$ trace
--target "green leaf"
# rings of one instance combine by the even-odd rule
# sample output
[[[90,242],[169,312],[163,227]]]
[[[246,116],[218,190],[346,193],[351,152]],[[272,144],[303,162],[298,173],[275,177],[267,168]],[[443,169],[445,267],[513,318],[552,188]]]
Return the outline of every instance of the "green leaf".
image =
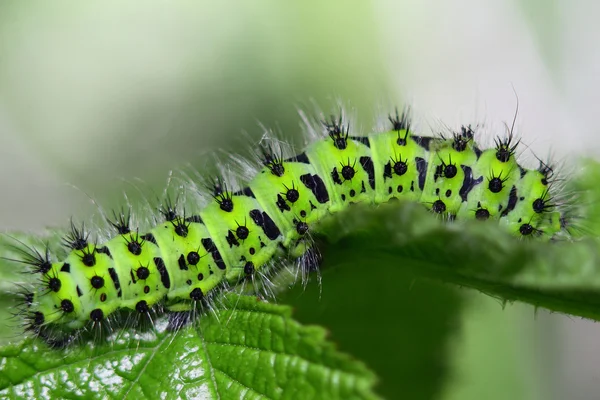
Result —
[[[553,388],[550,382],[550,371],[546,369],[556,365],[551,355],[554,351],[551,334],[555,325],[543,317],[539,319],[534,318],[535,312],[530,305],[518,303],[501,307],[496,299],[470,290],[464,301],[468,303],[463,312],[459,337],[454,338],[449,359],[451,374],[440,400],[504,400],[508,399],[535,400],[549,398],[545,394],[551,393]],[[539,356],[539,350],[548,352],[542,360]],[[543,337],[538,334],[540,330],[544,331]]]
[[[331,344],[325,341],[325,332],[322,328],[303,326],[291,319],[291,308],[262,302],[247,296],[228,296],[216,313],[201,318],[196,327],[188,327],[174,334],[165,330],[165,320],[156,323],[158,330],[141,334],[128,330],[120,331],[117,336],[100,345],[73,346],[65,350],[50,350],[38,340],[28,339],[20,343],[0,348],[0,398],[61,398],[84,397],[125,399],[152,398],[220,398],[275,399],[284,398],[365,399],[378,398],[371,390],[376,378],[363,364],[337,352]]]
[[[337,343],[342,351],[348,352],[360,359],[376,372],[380,382],[375,390],[385,398],[429,399],[437,398],[442,392],[449,373],[450,345],[455,337],[464,303],[462,293],[453,286],[420,278],[394,263],[376,264],[370,261],[369,253],[360,253],[342,247],[334,254],[325,252],[322,273],[322,286],[311,284],[304,289],[299,285],[281,296],[280,302],[294,305],[296,318],[301,322],[326,326],[331,331],[331,339]]]
[[[570,229],[570,234],[574,237],[578,238],[585,237],[600,237],[600,163],[590,159],[584,159],[581,163],[576,179],[572,179],[567,182],[567,186],[565,192],[571,194],[569,202],[573,204],[569,213],[575,225],[573,229]]]

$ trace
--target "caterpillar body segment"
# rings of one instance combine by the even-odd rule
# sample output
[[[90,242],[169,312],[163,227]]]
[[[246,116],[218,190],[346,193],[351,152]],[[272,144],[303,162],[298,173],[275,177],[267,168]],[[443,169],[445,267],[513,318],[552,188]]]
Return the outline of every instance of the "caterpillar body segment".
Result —
[[[291,248],[293,242],[298,240],[304,234],[303,230],[305,225],[313,225],[323,218],[329,211],[330,197],[325,183],[304,153],[291,160],[280,160],[275,164],[264,167],[249,184],[249,187],[259,203],[283,233],[282,238],[282,245],[286,248]]]
[[[244,274],[251,275],[255,269],[261,267],[271,260],[279,248],[278,245],[284,240],[280,229],[275,223],[269,214],[263,209],[250,191],[242,195],[222,194],[226,199],[211,203],[199,213],[209,233],[213,248],[208,252],[221,257],[223,261],[218,264],[220,268],[226,271],[226,280],[234,281]]]
[[[309,145],[305,152],[287,159],[270,152],[264,154],[263,167],[242,191],[232,192],[221,181],[214,185],[213,200],[197,214],[189,217],[177,215],[171,208],[163,214],[166,220],[146,233],[131,232],[127,219],[113,225],[119,233],[103,245],[88,243],[85,233],[74,228],[66,243],[72,248],[67,258],[42,270],[40,283],[27,298],[27,316],[31,329],[37,332],[52,328],[68,331],[99,323],[121,308],[144,316],[157,306],[172,311],[191,310],[219,291],[236,285],[255,274],[269,273],[281,258],[300,257],[312,247],[309,231],[319,229],[318,224],[326,215],[344,210],[354,203],[382,203],[395,199],[420,202],[433,213],[449,219],[496,220],[510,232],[519,237],[531,236],[549,238],[561,230],[561,214],[554,209],[550,187],[551,169],[529,170],[517,164],[512,136],[497,142],[495,147],[482,150],[475,143],[473,129],[464,126],[450,138],[413,135],[407,116],[395,116],[389,131],[354,137],[340,119],[324,123],[324,131],[328,136]]]
[[[341,136],[334,137],[330,140],[315,142],[307,151],[307,155],[318,174],[324,181],[330,194],[329,212],[338,212],[347,207],[349,203],[364,202],[373,202],[375,195],[375,173],[371,156],[371,151],[368,145],[368,138],[349,138],[347,134],[342,132]]]
[[[159,254],[153,258],[151,263],[139,264],[137,269],[132,269],[129,280],[139,286],[143,286],[145,295],[147,289],[146,269],[138,269],[145,266],[147,268],[154,266],[150,274],[159,279],[161,286],[167,291],[166,300],[167,306],[177,303],[194,301],[202,298],[204,293],[208,293],[222,282],[226,273],[225,263],[213,242],[206,225],[200,222],[194,217],[186,219],[177,216],[174,220],[158,225],[146,236],[146,245],[156,250]],[[161,298],[153,298],[149,305],[156,304]],[[136,257],[129,254],[130,259]],[[165,252],[161,249],[171,249]],[[129,262],[135,263],[136,259]]]

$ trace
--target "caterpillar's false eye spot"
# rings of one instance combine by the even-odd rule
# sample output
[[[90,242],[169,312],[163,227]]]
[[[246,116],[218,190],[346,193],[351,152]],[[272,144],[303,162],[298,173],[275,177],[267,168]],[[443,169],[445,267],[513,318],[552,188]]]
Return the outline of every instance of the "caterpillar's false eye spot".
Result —
[[[96,322],[102,321],[104,317],[104,314],[102,310],[98,308],[93,310],[90,313],[90,317],[91,321]]]
[[[355,171],[353,167],[348,165],[342,167],[342,175],[345,180],[350,180],[354,177],[355,173]]]
[[[56,292],[60,291],[61,287],[61,283],[60,279],[56,278],[51,278],[48,282],[48,287],[51,291]]]
[[[148,268],[141,266],[136,270],[136,274],[138,279],[143,280],[147,279],[150,274],[150,272]]]
[[[66,313],[70,313],[74,311],[74,307],[73,303],[69,300],[67,299],[63,299],[61,302],[61,307],[62,311]]]
[[[196,301],[197,301],[201,300],[204,296],[202,290],[199,288],[194,288],[190,293],[190,299]]]
[[[243,226],[238,226],[236,230],[236,237],[237,235],[238,239],[243,240],[247,238],[249,234],[249,231],[247,227]]]
[[[475,214],[475,218],[478,220],[485,220],[489,219],[490,215],[489,211],[486,209],[481,209],[483,208],[476,210]]]
[[[544,200],[541,198],[539,198],[535,200],[532,205],[534,212],[539,213],[543,212],[546,207],[545,204]]]
[[[93,267],[96,263],[96,259],[95,255],[96,249],[91,250],[87,248],[85,248],[81,250],[80,259],[83,264],[88,267]]]
[[[136,241],[130,241],[127,246],[130,253],[137,256],[141,254],[142,250],[142,246]]]
[[[457,173],[457,169],[455,165],[447,165],[444,169],[444,174],[445,178],[453,178]]]
[[[438,214],[440,214],[446,211],[446,207],[445,203],[441,200],[437,200],[433,203],[432,207],[432,211]]]
[[[38,326],[38,327],[44,324],[45,320],[44,314],[40,312],[35,312],[33,315],[32,322],[34,326]]]
[[[496,155],[497,160],[501,162],[508,162],[512,154],[510,150],[504,146],[497,150]]]
[[[89,267],[91,267],[95,265],[96,261],[94,254],[84,254],[81,260],[83,264]]]
[[[102,288],[104,285],[104,279],[101,277],[99,276],[95,276],[90,279],[91,284],[93,288],[98,289]]]
[[[488,186],[489,190],[493,193],[499,193],[503,188],[503,183],[501,179],[497,177],[493,177],[489,182]]]
[[[519,233],[520,231],[521,235],[526,236],[532,234],[534,230],[532,226],[529,224],[522,224],[519,229]]]
[[[175,232],[178,236],[183,237],[187,237],[188,233],[188,229],[186,225],[179,225],[175,227]]]
[[[249,261],[245,264],[244,269],[244,274],[248,276],[253,274],[255,269],[254,266],[254,264],[250,261]]]
[[[145,314],[148,313],[149,309],[147,302],[145,300],[141,300],[137,302],[135,306],[136,311],[141,314]]]
[[[200,257],[198,253],[194,251],[188,253],[187,258],[188,263],[191,265],[195,265],[200,261]]]
[[[296,226],[296,231],[299,233],[297,234],[304,235],[309,229],[308,224],[304,222],[298,222]]]
[[[398,161],[397,163],[396,161],[393,167],[394,173],[399,176],[400,176],[404,175],[407,171],[408,170],[408,166],[405,162],[401,161]]]
[[[227,212],[231,212],[233,209],[233,201],[230,199],[224,199],[220,204],[220,209]]]
[[[298,191],[294,189],[289,189],[286,194],[286,198],[289,202],[294,203],[299,199],[299,193]]]

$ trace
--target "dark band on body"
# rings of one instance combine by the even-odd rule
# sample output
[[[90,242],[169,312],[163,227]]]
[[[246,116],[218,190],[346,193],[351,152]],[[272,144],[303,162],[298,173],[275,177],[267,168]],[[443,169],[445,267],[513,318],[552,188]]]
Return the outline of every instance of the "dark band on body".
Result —
[[[374,165],[372,160],[371,157],[365,156],[359,158],[359,160],[361,165],[365,171],[368,175],[369,180],[369,184],[373,190],[374,188],[375,190],[375,178]]]
[[[113,268],[109,268],[108,271],[115,288],[117,292],[117,296],[120,297],[122,296],[122,290],[120,284],[118,275],[115,269]]]
[[[153,260],[161,277],[161,281],[164,287],[168,289],[170,288],[170,277],[163,260],[159,257],[155,257]]]
[[[142,236],[141,235],[141,239],[143,239],[143,240],[154,244],[154,245],[158,246],[158,245],[155,238],[152,233],[148,233]]]
[[[420,190],[423,190],[425,183],[425,182],[427,175],[427,168],[428,164],[426,160],[420,157],[415,157],[416,167],[419,175],[418,178],[418,183]]]
[[[219,269],[224,270],[226,269],[226,265],[221,256],[220,253],[214,243],[210,238],[202,238],[201,242],[206,251],[211,254],[212,257],[214,261]]]
[[[462,202],[466,202],[468,200],[468,196],[471,190],[477,185],[483,182],[483,175],[476,179],[473,178],[472,168],[468,166],[460,165],[464,173],[464,177],[462,185],[459,191],[459,194],[462,200]]]
[[[268,214],[257,209],[249,211],[249,215],[256,224],[262,229],[265,234],[270,240],[274,240],[282,234],[279,229],[275,223]]]
[[[314,195],[319,203],[323,204],[329,201],[329,195],[325,185],[322,179],[317,175],[306,174],[301,176],[300,175],[300,180],[307,188],[311,190]]]

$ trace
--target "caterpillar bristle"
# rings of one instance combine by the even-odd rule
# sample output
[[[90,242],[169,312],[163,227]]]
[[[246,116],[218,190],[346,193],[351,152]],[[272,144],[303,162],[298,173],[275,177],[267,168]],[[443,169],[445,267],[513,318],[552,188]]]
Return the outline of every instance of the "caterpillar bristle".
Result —
[[[186,220],[185,215],[185,211],[184,209],[183,217],[176,217],[175,219],[168,221],[173,227],[176,234],[181,237],[187,237],[189,230],[190,225],[191,227],[191,222]]]
[[[38,332],[45,322],[44,314],[38,311],[33,311],[35,312],[30,312],[25,315],[25,331]]]
[[[328,135],[333,141],[336,148],[341,149],[345,149],[347,146],[347,142],[349,134],[349,122],[344,125],[343,116],[341,112],[338,117],[334,115],[330,115],[329,120],[326,119],[322,121],[322,123]]]
[[[137,229],[134,233],[129,232],[129,236],[128,237],[124,235],[123,237],[126,243],[128,249],[130,253],[136,256],[141,254],[142,250],[145,240],[142,236],[141,238]]]
[[[545,180],[546,184],[550,185],[553,181],[554,175],[554,169],[550,163],[549,162],[545,162],[538,158],[539,164],[538,168],[537,169],[543,176]]]
[[[28,308],[33,304],[34,294],[34,293],[30,291],[26,291],[21,293],[21,297],[23,298],[24,305]]]
[[[474,135],[475,133],[470,124],[466,126],[462,125],[459,131],[452,132],[452,136],[453,140],[452,147],[455,150],[459,152],[465,151],[467,147],[474,139]]]
[[[118,216],[114,210],[112,212],[113,216],[113,220],[107,219],[107,222],[116,230],[118,234],[128,234],[131,230],[130,226],[131,216],[131,211],[130,207],[126,214],[121,210]]]
[[[23,273],[44,274],[51,269],[52,265],[50,250],[48,242],[45,245],[43,254],[37,249],[24,243],[24,242],[14,237],[8,236],[13,240],[18,243],[18,246],[14,245],[8,245],[8,248],[17,253],[22,258],[17,259],[6,257],[0,257],[0,259],[27,265],[33,268],[31,269],[23,271]]]
[[[89,235],[90,234],[85,231],[85,227],[83,221],[79,229],[71,219],[70,226],[70,230],[68,234],[63,238],[63,242],[64,246],[70,249],[77,250],[81,250],[87,247],[88,243]]]
[[[159,212],[163,217],[165,221],[170,222],[178,218],[177,207],[178,202],[179,204],[179,198],[178,196],[173,204],[171,198],[168,194],[165,199],[163,204],[159,208]]]
[[[283,157],[281,153],[281,149],[279,149],[279,152],[276,152],[271,144],[264,144],[259,147],[262,156],[261,161],[262,165],[268,168],[271,173],[276,176],[281,177],[285,173],[285,169],[283,165]]]
[[[329,120],[325,119],[322,122],[323,125],[331,139],[336,140],[340,138],[347,138],[349,131],[349,124],[344,125],[343,114],[339,113],[337,117],[333,114],[329,116]]]
[[[213,182],[212,191],[212,196],[215,201],[219,205],[220,209],[226,212],[231,212],[233,209],[233,192],[229,191],[226,183],[222,178],[217,177]]]
[[[191,322],[191,312],[171,312],[168,316],[168,322],[167,331],[177,331],[181,329],[187,325]]]
[[[397,131],[401,131],[406,130],[409,134],[411,123],[411,110],[410,106],[406,106],[400,115],[397,107],[395,110],[395,114],[389,114],[388,119],[392,126],[392,130]]]
[[[85,248],[77,249],[75,250],[79,250],[78,256],[82,264],[88,267],[93,267],[96,263],[96,257],[97,249],[96,245],[87,246],[87,243]]]
[[[496,137],[494,141],[495,141],[496,151],[496,158],[498,161],[506,163],[514,156],[520,142],[518,139],[516,143],[513,143],[514,137],[511,131],[506,138]]]

